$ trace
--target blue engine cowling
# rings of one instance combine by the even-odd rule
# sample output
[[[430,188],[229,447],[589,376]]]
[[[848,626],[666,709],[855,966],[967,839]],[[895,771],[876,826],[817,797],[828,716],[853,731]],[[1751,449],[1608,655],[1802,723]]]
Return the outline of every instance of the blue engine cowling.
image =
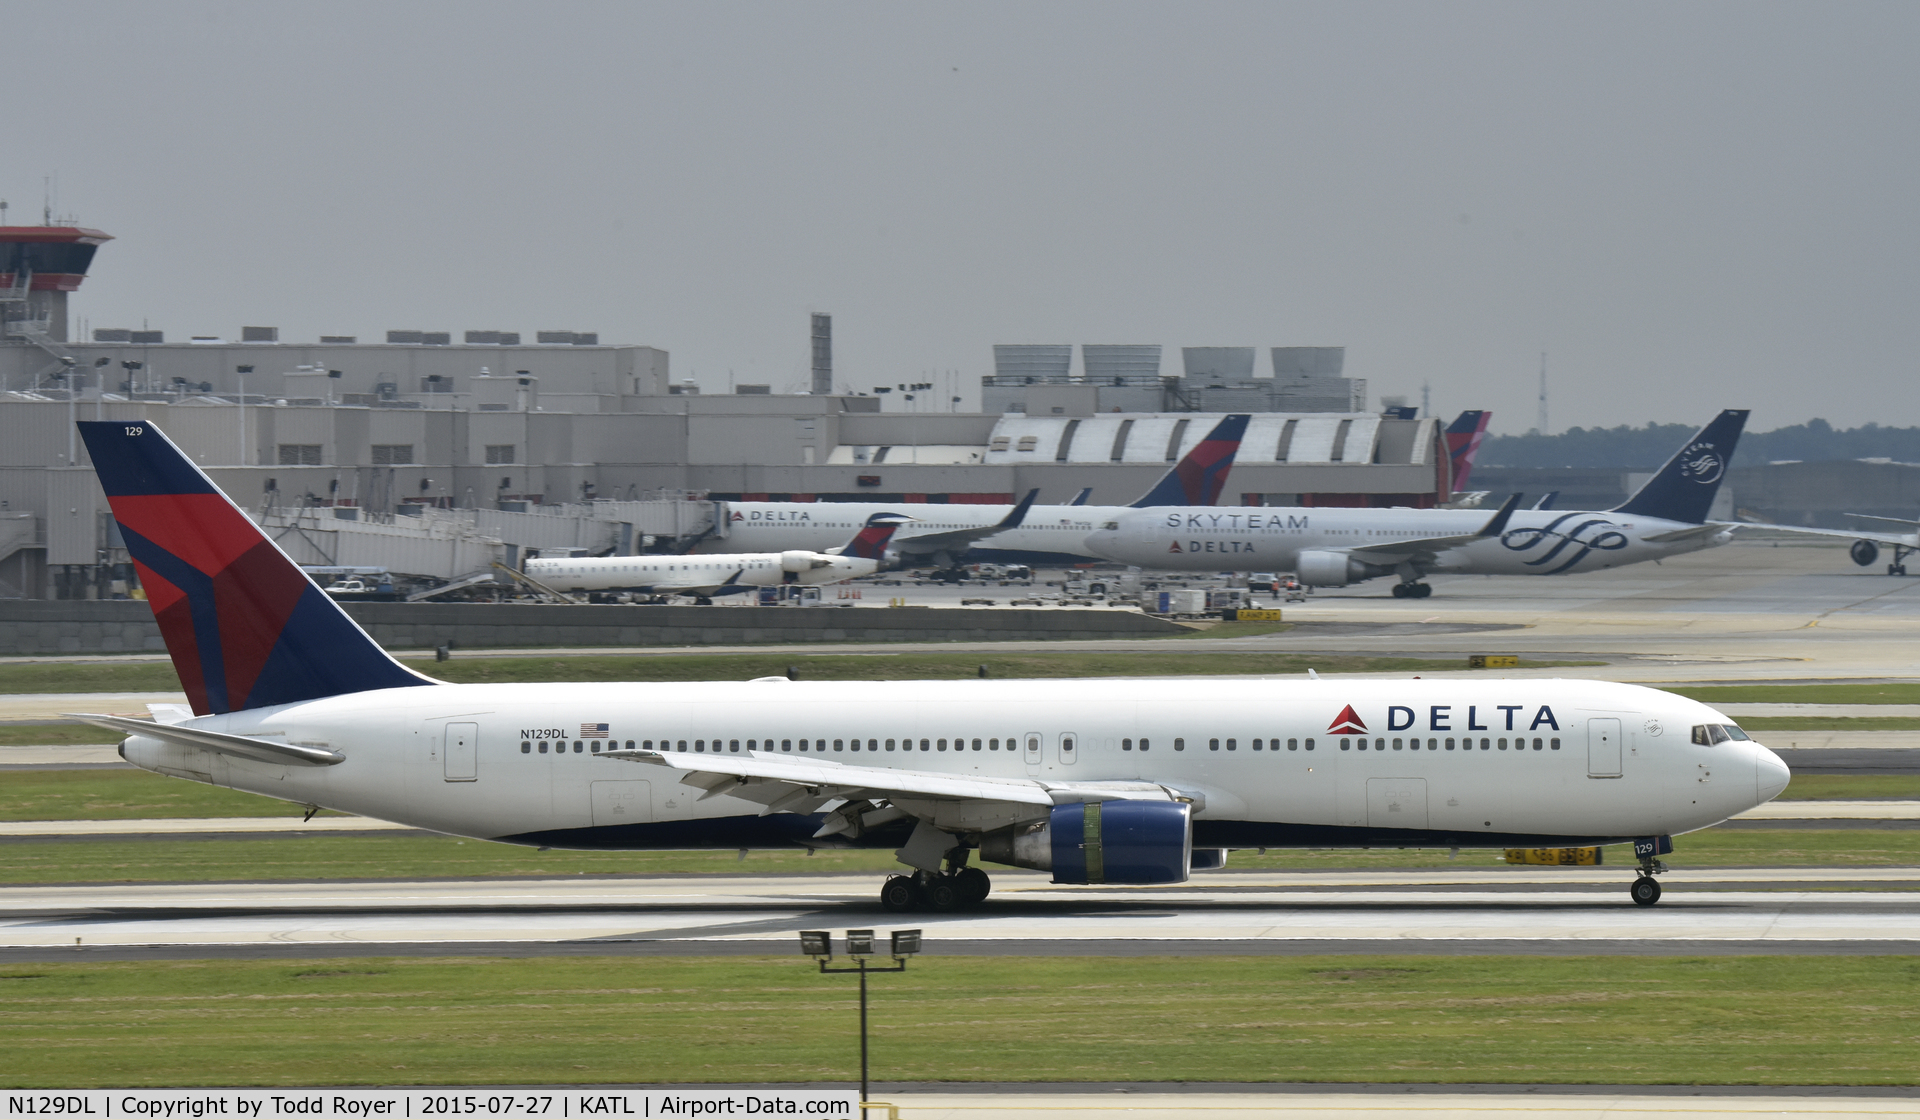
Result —
[[[983,836],[980,855],[989,861],[1052,871],[1054,884],[1162,884],[1186,882],[1192,859],[1190,805],[1183,802],[1131,800],[1115,800],[1056,806],[1048,818]]]

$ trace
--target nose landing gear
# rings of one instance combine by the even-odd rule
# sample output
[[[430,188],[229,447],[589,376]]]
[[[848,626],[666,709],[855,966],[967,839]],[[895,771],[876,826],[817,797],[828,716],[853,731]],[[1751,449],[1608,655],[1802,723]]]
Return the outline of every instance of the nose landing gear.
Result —
[[[1654,876],[1670,869],[1658,856],[1673,851],[1670,837],[1661,836],[1634,840],[1634,851],[1639,863],[1640,874],[1630,886],[1630,896],[1635,904],[1641,906],[1652,906],[1658,902],[1662,893],[1662,888]]]

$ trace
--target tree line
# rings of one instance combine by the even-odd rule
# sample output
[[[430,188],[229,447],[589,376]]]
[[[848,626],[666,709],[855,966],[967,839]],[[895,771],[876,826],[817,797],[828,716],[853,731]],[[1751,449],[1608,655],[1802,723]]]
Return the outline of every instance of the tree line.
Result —
[[[1546,436],[1534,431],[1515,436],[1489,436],[1477,458],[1480,465],[1506,467],[1585,467],[1653,470],[1665,462],[1697,428],[1693,425],[1649,423],[1643,427],[1575,428]],[[1732,462],[1736,468],[1786,460],[1823,461],[1883,458],[1920,464],[1920,427],[1884,427],[1874,423],[1851,429],[1838,429],[1819,418],[1767,432],[1745,432]]]

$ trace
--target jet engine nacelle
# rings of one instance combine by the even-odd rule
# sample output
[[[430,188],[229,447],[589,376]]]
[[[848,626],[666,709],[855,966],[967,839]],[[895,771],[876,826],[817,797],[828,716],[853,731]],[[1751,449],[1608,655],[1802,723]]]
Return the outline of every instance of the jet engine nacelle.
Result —
[[[1054,884],[1165,884],[1186,882],[1192,862],[1191,807],[1186,802],[1114,800],[1056,806],[1046,819],[997,830],[982,837],[981,857],[989,861],[1053,872]]]
[[[1366,563],[1345,552],[1321,550],[1309,550],[1299,553],[1295,575],[1302,584],[1320,587],[1342,587],[1351,583],[1391,573],[1391,568]]]
[[[1879,549],[1876,542],[1862,539],[1854,542],[1849,549],[1850,556],[1857,565],[1864,566],[1872,565],[1877,561],[1879,554]]]
[[[794,573],[801,573],[832,564],[830,559],[814,552],[802,550],[791,550],[780,553],[781,568],[783,572]]]

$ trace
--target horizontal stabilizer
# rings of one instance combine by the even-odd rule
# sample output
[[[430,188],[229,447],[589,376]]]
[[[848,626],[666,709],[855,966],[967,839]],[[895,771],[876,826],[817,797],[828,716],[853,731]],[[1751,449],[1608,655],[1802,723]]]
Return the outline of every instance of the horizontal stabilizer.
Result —
[[[173,724],[161,724],[142,719],[102,714],[64,713],[65,718],[74,719],[93,726],[252,760],[282,765],[329,766],[345,761],[345,756],[327,749],[290,744]]]

